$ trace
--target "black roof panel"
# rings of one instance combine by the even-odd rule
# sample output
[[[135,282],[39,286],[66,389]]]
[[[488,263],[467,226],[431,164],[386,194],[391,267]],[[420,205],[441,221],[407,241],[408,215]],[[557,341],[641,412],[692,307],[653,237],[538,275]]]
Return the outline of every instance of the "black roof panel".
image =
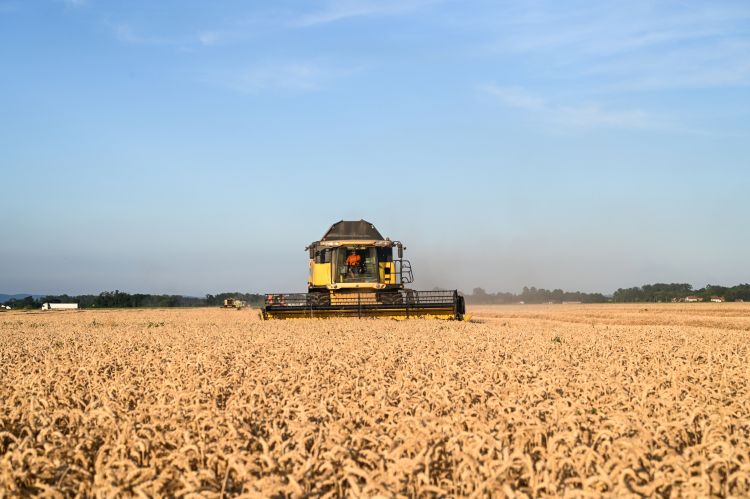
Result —
[[[320,241],[347,240],[385,240],[379,232],[374,225],[364,220],[354,221],[346,221],[342,220],[333,224]]]

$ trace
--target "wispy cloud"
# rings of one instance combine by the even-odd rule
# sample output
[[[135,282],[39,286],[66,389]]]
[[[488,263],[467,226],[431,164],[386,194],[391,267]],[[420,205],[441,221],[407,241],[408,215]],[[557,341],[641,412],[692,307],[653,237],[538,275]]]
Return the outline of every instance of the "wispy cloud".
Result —
[[[592,55],[612,55],[668,45],[677,42],[744,36],[746,30],[742,25],[750,19],[750,7],[726,7],[719,3],[675,2],[656,3],[640,0],[630,0],[588,5],[578,9],[569,9],[567,5],[543,2],[545,8],[538,10],[505,12],[506,16],[501,23],[504,29],[494,45],[497,50],[516,52],[555,51],[568,50],[577,57]]]
[[[400,14],[438,3],[438,0],[373,0],[369,1],[363,0],[329,0],[324,8],[319,11],[304,15],[294,21],[291,25],[299,27],[312,26],[336,22],[352,18],[367,16],[384,16]]]
[[[19,3],[16,1],[0,1],[0,13],[5,13],[17,11],[19,7]]]
[[[664,127],[664,121],[640,109],[624,110],[608,109],[596,104],[576,105],[565,105],[551,103],[521,87],[514,86],[482,85],[479,90],[494,97],[504,106],[526,111],[541,122],[568,130],[602,128],[639,129],[652,129]]]
[[[683,47],[667,50],[644,57],[640,54],[627,54],[615,59],[591,63],[583,72],[585,76],[608,77],[613,80],[604,87],[611,90],[654,90],[684,88],[704,88],[746,85],[750,85],[750,41],[724,41],[705,47],[698,47],[691,49],[689,55]]]
[[[392,16],[405,14],[445,1],[443,0],[329,0],[324,3],[322,8],[306,14],[274,9],[256,12],[251,16],[238,19],[212,27],[207,27],[182,36],[148,35],[126,23],[120,23],[113,26],[114,34],[121,43],[136,45],[171,45],[183,47],[197,46],[212,47],[231,44],[244,41],[260,33],[279,33],[287,30],[327,24],[354,18],[370,16]],[[83,4],[90,0],[58,0],[75,4]]]
[[[136,31],[128,24],[124,23],[121,23],[114,26],[113,30],[117,40],[124,44],[137,45],[179,45],[186,42],[186,38],[175,38],[145,35]]]
[[[243,41],[252,37],[255,32],[249,24],[237,23],[231,26],[212,29],[206,29],[191,31],[186,31],[180,34],[153,34],[124,22],[109,25],[112,32],[120,43],[131,45],[161,45],[178,47],[182,49],[196,48],[200,46],[207,47],[214,47]]]
[[[541,98],[532,94],[523,88],[515,86],[482,85],[479,89],[498,98],[504,104],[511,107],[534,111],[545,109],[546,105],[545,101]]]
[[[255,32],[247,27],[230,28],[208,29],[198,32],[195,38],[195,42],[205,47],[213,47],[227,45],[245,41],[253,37]]]
[[[204,31],[198,34],[198,41],[203,45],[208,46],[212,46],[220,44],[224,39],[224,34],[217,31]]]
[[[492,28],[485,19],[477,21],[477,25],[492,30],[493,41],[485,47],[490,54],[522,59],[530,68],[538,65],[538,71],[580,79],[598,78],[590,83],[607,88],[654,89],[750,84],[750,48],[747,39],[750,6],[747,2],[731,3],[725,2],[628,0],[599,3],[586,3],[576,8],[563,3],[541,1],[526,9],[506,10]]]
[[[117,40],[123,44],[128,45],[169,46],[182,50],[188,50],[200,46],[212,46],[224,43],[228,40],[231,35],[225,32],[215,31],[202,31],[197,33],[185,35],[160,35],[148,34],[134,28],[125,22],[112,26],[112,31]]]
[[[357,69],[345,69],[332,64],[324,59],[314,60],[259,63],[242,70],[220,72],[213,74],[209,80],[222,86],[242,93],[255,94],[263,92],[274,92],[292,94],[300,94],[316,92],[324,90],[335,81],[353,73]]]

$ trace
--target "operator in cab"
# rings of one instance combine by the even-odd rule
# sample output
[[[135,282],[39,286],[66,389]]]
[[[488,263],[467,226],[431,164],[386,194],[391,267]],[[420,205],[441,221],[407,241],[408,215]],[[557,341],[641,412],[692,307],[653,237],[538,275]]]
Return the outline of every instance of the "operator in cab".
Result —
[[[347,270],[349,275],[352,276],[356,274],[361,272],[361,266],[362,262],[361,257],[355,250],[351,249],[348,253],[349,253],[346,260]]]

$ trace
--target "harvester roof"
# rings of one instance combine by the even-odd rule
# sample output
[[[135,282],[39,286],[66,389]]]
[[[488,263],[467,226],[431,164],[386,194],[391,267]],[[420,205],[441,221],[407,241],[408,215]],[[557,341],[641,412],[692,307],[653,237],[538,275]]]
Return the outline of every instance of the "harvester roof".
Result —
[[[376,240],[385,240],[374,225],[364,220],[354,221],[346,221],[342,220],[333,224],[321,239],[321,241],[361,240],[367,240],[371,241]]]

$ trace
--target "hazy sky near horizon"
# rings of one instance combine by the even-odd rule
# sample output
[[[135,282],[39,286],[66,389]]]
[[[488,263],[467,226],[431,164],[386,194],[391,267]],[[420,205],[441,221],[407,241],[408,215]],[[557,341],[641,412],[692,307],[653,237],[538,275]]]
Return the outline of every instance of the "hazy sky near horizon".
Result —
[[[308,258],[303,248],[339,219],[369,219],[387,236],[405,241],[417,277],[415,288],[449,287],[517,291],[524,285],[601,292],[657,281],[726,284],[750,281],[750,4],[746,1],[447,1],[434,0],[224,1],[0,0],[0,293],[78,293],[114,290],[201,295],[223,291],[303,291]]]

